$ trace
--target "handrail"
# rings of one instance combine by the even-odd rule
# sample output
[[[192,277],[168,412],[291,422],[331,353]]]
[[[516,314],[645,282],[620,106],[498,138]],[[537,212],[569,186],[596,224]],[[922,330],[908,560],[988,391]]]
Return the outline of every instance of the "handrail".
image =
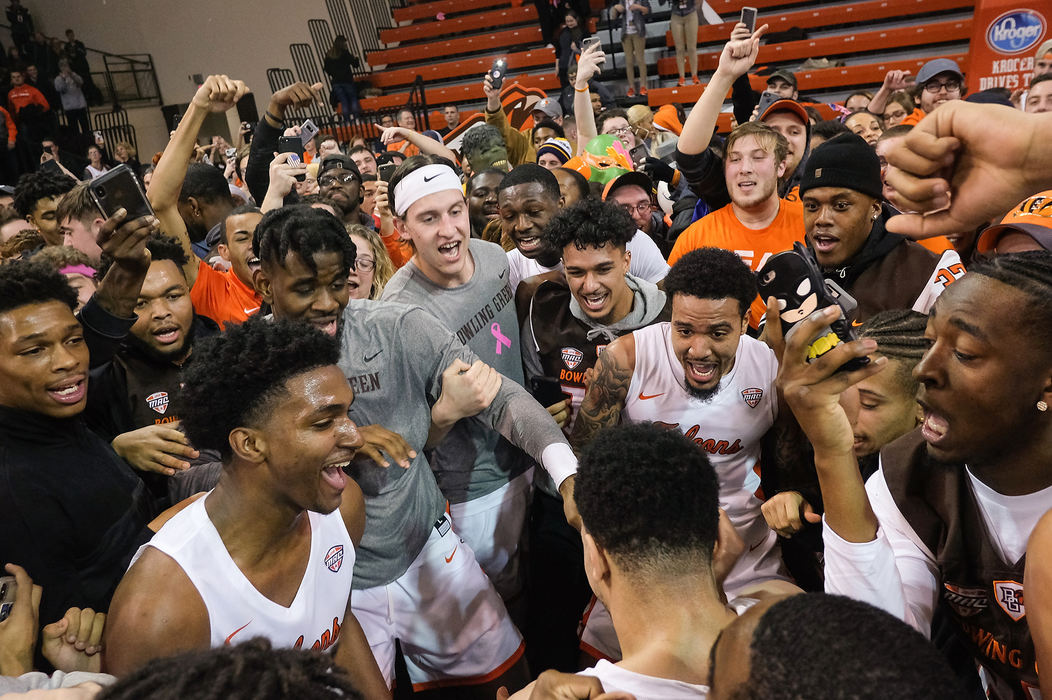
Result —
[[[104,56],[118,58],[135,63],[141,63],[145,65],[150,65],[150,62],[139,59],[132,58],[129,56],[109,52],[93,48],[85,45],[85,49],[90,52],[96,53]],[[11,30],[10,25],[0,23],[0,28]],[[61,37],[50,37],[44,35],[45,39],[51,40],[57,38],[61,39]]]

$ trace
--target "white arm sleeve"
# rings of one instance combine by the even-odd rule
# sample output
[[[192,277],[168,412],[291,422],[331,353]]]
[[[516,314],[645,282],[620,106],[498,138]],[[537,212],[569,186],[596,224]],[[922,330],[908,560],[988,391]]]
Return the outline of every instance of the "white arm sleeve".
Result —
[[[863,543],[851,543],[841,539],[823,520],[823,536],[825,548],[825,592],[843,595],[872,604],[907,622],[927,637],[930,633],[931,622],[937,600],[939,581],[938,567],[933,555],[919,539],[897,507],[884,479],[883,470],[878,470],[867,482],[866,487],[871,505],[880,525],[875,540]]]
[[[670,269],[656,244],[649,236],[639,229],[626,247],[632,254],[629,272],[634,276],[656,283],[665,277]]]

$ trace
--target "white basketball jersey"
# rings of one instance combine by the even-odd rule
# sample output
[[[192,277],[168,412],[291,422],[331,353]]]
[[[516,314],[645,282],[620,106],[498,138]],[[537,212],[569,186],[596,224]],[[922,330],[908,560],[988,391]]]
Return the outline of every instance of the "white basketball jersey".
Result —
[[[152,546],[174,559],[195,586],[207,609],[211,628],[211,645],[215,647],[246,640],[258,636],[267,637],[275,648],[328,649],[337,642],[349,598],[355,558],[354,548],[339,509],[327,515],[310,512],[311,542],[308,564],[293,602],[287,609],[262,595],[244,575],[233,561],[205,509],[206,496],[199,499],[168,521],[155,536],[136,553],[133,562],[142,554],[144,548]]]
[[[580,672],[576,675],[597,677],[606,692],[629,692],[638,700],[699,700],[707,697],[709,689],[706,685],[697,685],[675,680],[650,676],[624,669],[606,660],[599,660],[595,666]]]
[[[745,550],[725,582],[724,589],[729,597],[735,597],[748,584],[774,578],[784,578],[776,535],[767,525],[761,511],[759,460],[761,452],[761,439],[772,426],[777,414],[776,378],[778,366],[774,353],[766,344],[744,335],[739,340],[733,367],[720,381],[718,392],[706,402],[692,397],[686,389],[684,371],[672,348],[670,323],[664,322],[634,331],[636,362],[623,413],[625,421],[648,422],[679,431],[707,452],[718,478],[720,492],[719,502],[745,543]]]

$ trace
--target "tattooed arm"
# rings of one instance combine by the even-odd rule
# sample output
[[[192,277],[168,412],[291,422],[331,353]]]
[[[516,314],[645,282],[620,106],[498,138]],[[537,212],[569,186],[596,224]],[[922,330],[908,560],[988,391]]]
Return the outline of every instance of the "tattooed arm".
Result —
[[[571,444],[578,452],[591,441],[600,429],[618,424],[624,406],[635,365],[635,339],[631,333],[614,340],[599,356],[593,376],[579,410],[570,439]]]

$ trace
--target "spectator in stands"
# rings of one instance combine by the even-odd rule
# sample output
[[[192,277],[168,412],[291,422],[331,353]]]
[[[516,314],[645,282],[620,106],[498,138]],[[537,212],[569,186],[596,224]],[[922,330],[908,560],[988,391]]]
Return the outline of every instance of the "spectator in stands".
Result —
[[[19,178],[13,206],[26,221],[38,230],[48,245],[63,245],[63,238],[56,216],[56,209],[61,198],[74,187],[76,181],[64,175],[58,175],[42,171],[24,174]]]
[[[856,135],[846,134],[830,140],[814,153],[805,166],[800,191],[808,243],[822,269],[855,299],[858,304],[852,319],[862,323],[881,310],[910,309],[926,314],[947,285],[965,273],[957,252],[949,249],[940,257],[909,239],[887,231],[884,224],[893,212],[882,205],[882,186],[879,160],[873,149]]]
[[[377,175],[377,161],[375,156],[371,150],[364,146],[354,146],[348,154],[362,175]]]
[[[386,144],[386,150],[399,152],[406,158],[413,155],[417,155],[421,152],[417,145],[404,138],[400,138]],[[406,107],[397,111],[395,120],[398,127],[412,131],[416,131],[416,123],[415,116],[412,110]]]
[[[778,179],[785,173],[788,145],[785,137],[761,122],[747,122],[731,132],[725,144],[724,168],[726,185],[731,200],[729,204],[699,219],[679,237],[668,259],[673,265],[690,250],[707,247],[715,247],[736,252],[753,271],[760,269],[769,256],[792,248],[794,242],[803,241],[804,233],[803,213],[798,200],[781,199],[778,195]],[[756,327],[766,307],[757,296],[749,315],[750,324]]]
[[[891,128],[902,123],[904,119],[915,111],[917,107],[915,102],[908,92],[900,90],[891,93],[883,110],[882,116],[884,120],[886,128]]]
[[[93,81],[89,64],[87,58],[87,49],[82,41],[76,38],[74,30],[68,28],[65,33],[66,38],[65,51],[70,63],[72,71],[82,78],[84,92],[90,104],[100,104],[102,100],[100,91]]]
[[[335,136],[327,135],[321,138],[318,149],[318,153],[321,158],[330,155],[342,153],[339,142]]]
[[[1052,39],[1049,39],[1040,45],[1035,55],[1034,69],[1031,82],[1039,76],[1052,73]]]
[[[118,141],[115,147],[113,158],[116,163],[122,163],[126,165],[139,177],[142,167],[137,158],[137,152],[134,146],[130,142],[124,141]]]
[[[635,97],[636,72],[639,74],[639,94],[643,96],[647,95],[647,64],[645,56],[646,32],[647,17],[651,11],[649,0],[617,0],[610,8],[611,21],[620,19],[621,37],[624,54],[628,87],[626,93],[627,97]]]
[[[875,146],[877,141],[884,131],[884,125],[882,119],[866,110],[851,113],[844,121],[845,126],[853,133],[860,137],[871,146]]]
[[[1052,72],[1036,76],[1031,82],[1026,97],[1024,105],[1024,111],[1028,113],[1039,113],[1052,112]]]
[[[844,102],[844,107],[850,112],[856,112],[866,110],[873,97],[873,93],[866,91],[859,91],[851,94]]]
[[[103,161],[103,155],[101,150],[97,145],[88,146],[87,155],[89,163],[85,168],[82,174],[82,179],[91,180],[107,172],[109,168]]]
[[[922,636],[879,608],[845,598],[817,592],[787,597],[775,597],[760,602],[723,630],[713,649],[708,684],[710,700],[782,700],[833,697],[846,692],[858,700],[879,700],[889,697],[914,699],[949,700],[965,697],[944,657]],[[797,633],[804,627],[815,631],[804,638]]]
[[[36,88],[42,93],[50,106],[56,110],[61,109],[61,101],[53,82],[58,73],[57,59],[54,73],[41,73],[37,64],[32,63],[25,65],[26,84]]]
[[[442,109],[442,114],[447,125],[443,128],[438,130],[438,133],[444,138],[454,129],[460,124],[460,110],[455,104],[447,104]]]
[[[461,155],[472,173],[491,168],[506,170],[510,169],[509,158],[509,149],[499,129],[490,124],[480,124],[472,127],[465,133],[461,143]]]
[[[571,144],[564,138],[549,138],[537,148],[537,164],[550,170],[560,167],[570,160],[572,153]]]
[[[323,68],[330,78],[333,96],[339,103],[342,120],[346,123],[350,122],[353,117],[359,116],[361,112],[355,80],[354,70],[360,66],[360,61],[350,53],[346,37],[341,34],[335,36],[333,44],[325,54]]]
[[[920,101],[920,108],[926,115],[939,106],[951,100],[962,99],[966,91],[965,78],[955,61],[943,58],[933,60],[926,63],[917,74],[916,83],[921,88]]]
[[[10,75],[12,88],[8,93],[8,110],[18,124],[18,138],[21,144],[21,158],[24,169],[30,169],[30,165],[35,166],[36,156],[29,157],[34,150],[33,144],[39,143],[49,124],[49,114],[50,106],[41,92],[30,85],[26,84],[25,75],[21,70],[13,70]]]
[[[850,130],[838,119],[819,121],[812,127],[809,146],[813,150],[835,136],[842,133],[850,133]]]
[[[383,242],[374,230],[358,225],[352,225],[348,229],[350,239],[354,243],[356,251],[355,263],[348,278],[348,284],[351,299],[379,299],[387,283],[395,273],[394,266]]]
[[[4,107],[0,106],[0,139],[6,134],[6,149],[0,150],[0,179],[5,183],[11,183],[15,181],[17,164],[13,155],[17,145],[18,130],[15,119]]]
[[[565,120],[570,119],[574,112],[574,92],[578,70],[578,63],[573,63],[568,67],[567,76],[570,84],[562,89],[559,98],[559,103],[564,115],[564,131],[566,128]],[[588,83],[588,88],[598,107],[592,111],[597,114],[605,108],[614,106],[616,102],[613,95],[607,87],[601,83],[593,76]],[[576,142],[576,137],[572,140]]]
[[[587,25],[583,23],[580,15],[572,9],[565,12],[563,26],[559,31],[555,49],[557,61],[557,72],[560,82],[560,86],[564,88],[570,85],[567,70],[571,62],[576,62],[582,48],[582,41],[590,36]]]
[[[429,130],[422,133],[406,127],[397,126],[382,129],[380,136],[380,144],[390,146],[404,141],[419,153],[437,155],[455,162],[456,154],[443,144],[440,136],[434,130]],[[404,156],[403,151],[389,150],[385,152]]]
[[[61,106],[67,117],[67,123],[75,129],[82,137],[87,135],[90,131],[90,124],[88,120],[86,96],[82,90],[83,80],[80,76],[72,71],[70,63],[66,58],[59,62],[59,73],[54,79],[54,88],[61,97]]]
[[[30,38],[34,32],[34,24],[33,19],[28,9],[22,5],[20,0],[10,0],[6,13],[14,46],[21,51],[25,45],[29,42]]]
[[[506,172],[495,168],[489,168],[473,174],[466,182],[466,191],[469,210],[469,218],[472,230],[472,236],[478,238],[483,237],[483,232],[490,223],[497,222],[500,217],[498,198],[499,186]]]
[[[670,28],[674,43],[678,76],[678,86],[685,86],[685,63],[689,62],[690,71],[693,85],[699,85],[698,72],[697,41],[698,19],[698,8],[695,0],[679,0],[671,5]]]
[[[345,225],[360,224],[370,228],[375,225],[371,215],[361,211],[362,198],[362,176],[350,157],[340,154],[326,156],[321,162],[318,178],[319,194],[336,202],[339,214]]]
[[[645,173],[633,171],[624,174],[611,181],[606,187],[604,193],[604,200],[616,204],[630,216],[637,229],[651,238],[657,245],[663,257],[667,257],[676,241],[667,239],[668,227],[664,220],[663,213],[654,209],[653,202],[654,186],[652,181]]]
[[[776,70],[769,75],[766,81],[766,90],[777,95],[782,99],[797,100],[799,95],[797,79],[794,73],[786,69],[782,68]]]

